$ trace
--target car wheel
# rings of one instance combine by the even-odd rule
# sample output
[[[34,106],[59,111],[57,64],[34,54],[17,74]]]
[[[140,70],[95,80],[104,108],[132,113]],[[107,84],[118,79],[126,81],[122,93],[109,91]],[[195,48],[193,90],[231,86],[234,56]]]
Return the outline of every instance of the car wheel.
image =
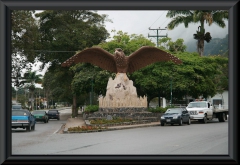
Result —
[[[183,122],[182,119],[180,119],[179,124],[179,126],[181,126]]]
[[[45,123],[48,121],[44,120],[44,124]]]
[[[171,123],[171,127],[172,126],[175,124]]]
[[[32,127],[30,126],[32,125],[30,125],[26,127],[26,131],[30,132]]]
[[[59,120],[60,120],[60,118],[56,119]]]
[[[191,123],[190,117],[187,124],[190,125]]]
[[[218,120],[220,121],[218,122],[225,122],[225,117],[226,119],[225,113],[221,113],[219,116]]]
[[[32,130],[35,130],[35,123],[32,127]]]
[[[164,123],[162,121],[161,126],[164,126]]]
[[[206,113],[203,119],[203,123],[206,124],[207,122],[207,118]]]

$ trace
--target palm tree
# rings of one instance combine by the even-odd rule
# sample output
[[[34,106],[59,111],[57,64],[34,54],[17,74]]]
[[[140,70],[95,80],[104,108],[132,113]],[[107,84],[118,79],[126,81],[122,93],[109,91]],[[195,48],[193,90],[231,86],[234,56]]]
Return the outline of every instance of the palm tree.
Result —
[[[42,78],[41,80],[42,75],[40,74],[36,74],[36,71],[30,72],[32,71],[27,71],[29,72],[25,73],[23,78],[24,78],[23,84],[24,83],[29,83],[25,86],[28,88],[31,95],[31,111],[34,105],[33,104],[33,95],[36,87],[35,84],[37,83],[41,84],[39,83],[42,83]]]
[[[224,22],[224,19],[228,19],[228,11],[222,10],[172,10],[167,12],[166,18],[167,17],[173,18],[171,22],[167,26],[169,30],[171,30],[178,26],[178,25],[183,23],[187,29],[189,23],[193,23],[200,22],[200,25],[196,34],[193,34],[195,40],[196,39],[197,41],[197,49],[200,56],[203,56],[204,48],[204,41],[209,42],[212,38],[210,34],[210,32],[205,33],[204,23],[206,22],[211,27],[212,23],[216,23],[219,27],[223,28],[226,26]]]

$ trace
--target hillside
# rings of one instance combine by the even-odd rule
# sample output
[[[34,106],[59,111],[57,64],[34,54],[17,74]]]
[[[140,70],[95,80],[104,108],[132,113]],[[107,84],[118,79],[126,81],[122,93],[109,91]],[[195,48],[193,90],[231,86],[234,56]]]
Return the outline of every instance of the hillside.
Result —
[[[204,45],[204,54],[205,56],[214,55],[220,55],[227,56],[228,54],[228,33],[225,38],[213,38],[209,43],[205,42]],[[197,40],[196,40],[193,39],[184,44],[187,46],[187,51],[190,52],[197,52]]]

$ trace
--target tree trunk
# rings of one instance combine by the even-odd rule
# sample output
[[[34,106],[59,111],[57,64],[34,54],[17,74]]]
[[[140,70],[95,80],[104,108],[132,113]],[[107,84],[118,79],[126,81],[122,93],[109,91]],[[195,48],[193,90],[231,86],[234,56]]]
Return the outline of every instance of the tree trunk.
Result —
[[[72,113],[72,117],[77,117],[76,112],[76,95],[73,96],[73,100]]]
[[[198,39],[198,46],[197,44],[198,50],[198,52],[200,56],[203,56],[204,50],[204,39],[200,39],[199,41]]]
[[[204,39],[202,39],[200,40],[201,44],[201,52],[200,56],[202,57],[204,54]]]

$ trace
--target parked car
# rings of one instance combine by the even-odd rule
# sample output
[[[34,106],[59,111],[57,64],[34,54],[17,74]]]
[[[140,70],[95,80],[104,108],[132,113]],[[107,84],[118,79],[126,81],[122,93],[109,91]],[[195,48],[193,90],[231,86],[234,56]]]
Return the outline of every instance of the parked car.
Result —
[[[35,130],[35,126],[36,122],[35,117],[31,114],[29,110],[24,109],[20,109],[18,110],[12,110],[12,127],[13,129],[22,128],[27,130],[25,131],[28,131]]]
[[[49,110],[47,114],[48,114],[49,119],[55,119],[60,120],[60,114],[58,110],[54,109],[50,110]]]
[[[32,110],[32,115],[34,115],[36,121],[41,121],[45,123],[49,123],[48,122],[49,119],[47,114],[46,111],[40,110],[34,110],[33,112]]]
[[[18,110],[22,109],[22,105],[20,104],[12,104],[12,110]]]
[[[172,125],[177,124],[181,126],[183,123],[187,123],[189,126],[191,123],[190,115],[186,109],[187,108],[170,108],[168,109],[167,109],[165,113],[162,115],[160,120],[161,126],[164,126],[164,124],[170,124]]]

